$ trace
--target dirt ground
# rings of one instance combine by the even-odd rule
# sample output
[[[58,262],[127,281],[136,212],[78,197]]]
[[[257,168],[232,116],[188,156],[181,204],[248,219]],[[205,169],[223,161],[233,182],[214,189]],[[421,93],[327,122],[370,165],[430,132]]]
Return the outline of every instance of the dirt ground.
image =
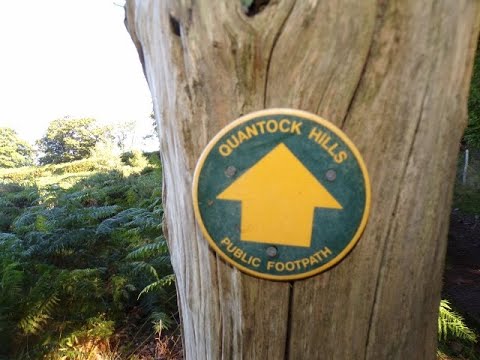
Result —
[[[448,244],[444,278],[443,298],[450,300],[454,308],[464,315],[470,326],[480,329],[480,215],[468,215],[462,214],[459,210],[454,209],[451,215]]]

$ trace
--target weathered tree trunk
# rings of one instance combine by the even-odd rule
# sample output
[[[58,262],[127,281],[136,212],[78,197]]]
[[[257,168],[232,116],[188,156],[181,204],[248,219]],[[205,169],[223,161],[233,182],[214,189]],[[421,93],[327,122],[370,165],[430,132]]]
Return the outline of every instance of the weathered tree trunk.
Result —
[[[150,88],[159,125],[164,174],[164,201],[170,249],[177,280],[186,359],[434,359],[436,347],[436,325],[455,166],[460,140],[466,121],[466,102],[479,25],[480,2],[475,0],[324,0],[275,0],[254,2],[247,12],[239,0],[127,0],[126,24],[139,52]],[[262,280],[244,274],[226,264],[211,251],[194,220],[191,193],[192,176],[197,159],[207,143],[220,129],[242,114],[269,107],[292,107],[316,113],[342,128],[357,146],[365,159],[372,183],[372,209],[366,231],[355,249],[339,266],[306,280],[287,283]]]

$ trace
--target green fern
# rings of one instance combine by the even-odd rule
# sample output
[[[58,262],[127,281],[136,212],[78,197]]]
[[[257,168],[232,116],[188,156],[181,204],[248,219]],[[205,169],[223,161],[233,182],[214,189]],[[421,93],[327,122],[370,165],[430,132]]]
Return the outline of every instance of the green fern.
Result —
[[[146,262],[142,261],[138,261],[136,262],[132,262],[131,264],[132,268],[132,272],[135,274],[150,274],[155,280],[159,280],[159,276],[157,270],[150,264]]]
[[[162,331],[170,329],[174,322],[172,318],[170,316],[163,312],[154,311],[150,316],[150,320],[152,321],[153,328],[156,334],[161,335]]]
[[[12,359],[54,359],[57,353],[72,359],[87,358],[81,350],[81,345],[106,340],[127,321],[143,323],[154,313],[169,314],[176,312],[175,289],[172,283],[172,270],[165,240],[162,235],[162,222],[163,210],[161,205],[160,172],[155,170],[142,174],[125,175],[121,170],[92,174],[65,174],[69,167],[38,167],[14,175],[10,179],[30,179],[26,185],[6,184],[0,182],[0,293],[0,357]],[[168,328],[169,317],[157,315],[155,329]],[[46,174],[61,174],[62,183],[39,178]],[[35,186],[36,180],[47,184],[40,187]],[[142,297],[137,299],[143,288]]]
[[[130,279],[126,276],[118,275],[114,275],[110,280],[112,291],[113,303],[117,308],[121,309],[125,308],[125,303],[128,303],[131,297],[131,294],[137,291],[135,284],[131,283]]]
[[[131,260],[135,260],[146,259],[154,257],[160,255],[168,253],[168,248],[164,237],[162,236],[155,239],[156,242],[143,245],[131,252],[127,255],[126,259]]]
[[[150,292],[164,288],[165,286],[169,286],[173,284],[175,282],[175,278],[174,274],[170,274],[150,284],[143,288],[141,292],[139,293],[138,298],[142,297],[141,296]]]
[[[28,315],[21,319],[18,325],[24,335],[34,335],[44,330],[45,324],[46,326],[48,320],[50,319],[55,307],[59,304],[59,299],[56,293],[54,293],[38,304],[33,306]]]
[[[96,316],[86,320],[85,325],[79,329],[64,336],[60,342],[58,348],[55,348],[54,351],[46,355],[46,359],[77,359],[79,360],[92,358],[92,350],[96,344],[106,340],[111,337],[115,330],[115,325],[114,321],[106,320],[104,316]]]
[[[476,343],[477,339],[476,335],[464,322],[463,318],[458,314],[451,309],[450,303],[446,300],[441,300],[439,312],[438,323],[438,337],[440,341],[446,341],[452,338],[456,338],[464,340],[470,343]]]
[[[2,266],[0,273],[0,305],[5,298],[14,299],[21,295],[22,285],[24,278],[24,272],[19,262],[13,262],[9,263],[5,262]]]
[[[145,210],[140,208],[131,208],[120,212],[114,216],[110,218],[106,219],[99,224],[96,230],[96,234],[103,236],[108,236],[114,233],[117,229],[126,230],[121,228],[124,227],[135,218],[140,217],[145,214]]]

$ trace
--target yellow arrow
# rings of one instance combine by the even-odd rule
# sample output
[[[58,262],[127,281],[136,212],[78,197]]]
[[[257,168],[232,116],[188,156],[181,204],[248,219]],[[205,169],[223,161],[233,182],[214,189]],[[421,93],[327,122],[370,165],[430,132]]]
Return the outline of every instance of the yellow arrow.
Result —
[[[310,247],[313,225],[314,207],[337,209],[342,209],[341,205],[309,171],[282,142],[272,150],[217,196],[217,199],[238,201],[242,201],[241,228],[241,240],[246,241],[273,244]]]

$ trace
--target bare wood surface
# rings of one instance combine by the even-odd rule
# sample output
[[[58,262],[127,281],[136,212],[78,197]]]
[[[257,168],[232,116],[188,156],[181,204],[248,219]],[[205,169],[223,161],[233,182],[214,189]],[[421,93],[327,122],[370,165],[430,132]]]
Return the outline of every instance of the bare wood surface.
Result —
[[[247,16],[238,1],[128,0],[126,7],[126,24],[140,55],[153,98],[155,112],[159,123],[164,176],[166,220],[170,250],[176,275],[187,359],[434,359],[436,344],[436,324],[456,157],[466,117],[466,99],[479,26],[480,2],[476,0],[318,1],[271,0],[257,15]],[[307,280],[290,283],[269,282],[244,275],[223,262],[210,250],[194,220],[191,199],[191,185],[194,166],[206,143],[226,124],[243,114],[268,107],[293,107],[319,114],[343,129],[363,153],[372,181],[372,210],[368,226],[360,242],[349,257],[330,271]]]

